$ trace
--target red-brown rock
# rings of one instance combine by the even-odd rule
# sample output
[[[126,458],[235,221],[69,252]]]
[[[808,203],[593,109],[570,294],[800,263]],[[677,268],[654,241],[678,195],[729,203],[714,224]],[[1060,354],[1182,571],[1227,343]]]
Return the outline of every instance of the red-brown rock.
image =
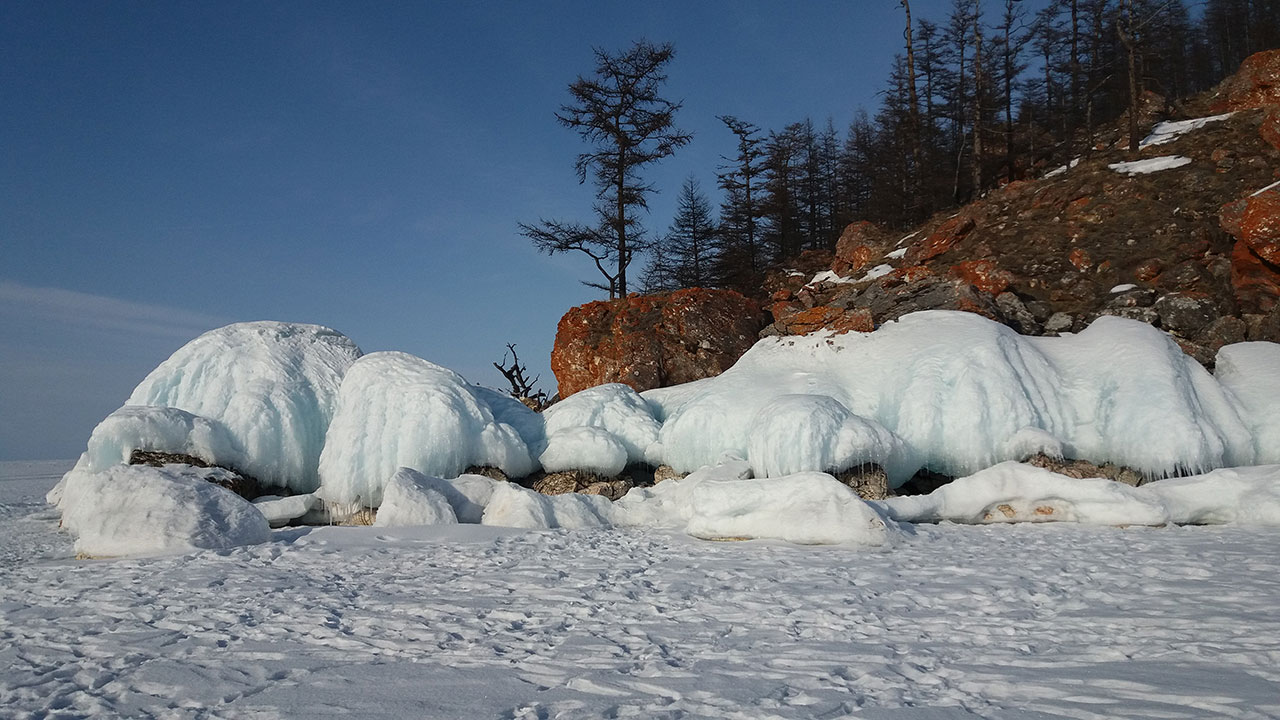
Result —
[[[862,332],[870,332],[875,328],[871,312],[864,308],[845,309],[828,306],[818,306],[775,318],[775,329],[782,335],[802,335],[825,329],[837,334],[841,334],[853,331]]]
[[[928,267],[924,265],[912,265],[896,269],[883,276],[877,283],[885,288],[906,283],[911,283],[926,277],[933,275],[933,271]]]
[[[1280,150],[1280,109],[1272,109],[1265,117],[1260,127],[1259,131],[1262,138],[1273,147]]]
[[[619,301],[598,301],[571,309],[560,321],[551,358],[551,367],[557,379],[561,398],[602,383],[621,382],[641,391],[718,375],[729,367],[755,342],[767,319],[757,303],[729,290],[686,289],[665,294],[643,296],[633,295]]]
[[[1235,111],[1280,104],[1280,49],[1259,52],[1245,59],[1236,73],[1222,82],[1214,91],[1214,100],[1211,107],[1214,112]]]
[[[1280,299],[1280,268],[1268,264],[1255,254],[1246,242],[1239,240],[1235,244],[1231,259],[1231,281],[1237,299],[1244,309],[1265,313],[1275,307]]]
[[[998,264],[991,260],[970,260],[954,265],[950,270],[952,275],[983,291],[995,296],[1007,290],[1015,279],[1013,274],[1000,268]]]
[[[1247,243],[1260,258],[1274,265],[1280,265],[1280,192],[1273,190],[1247,197],[1239,222],[1239,232],[1235,237]]]
[[[907,254],[908,263],[919,265],[944,253],[976,227],[976,222],[970,215],[960,214],[944,222],[921,242],[913,244]]]
[[[838,275],[845,276],[862,269],[872,260],[882,256],[887,240],[886,232],[872,223],[864,221],[852,222],[845,228],[837,242],[831,269]]]

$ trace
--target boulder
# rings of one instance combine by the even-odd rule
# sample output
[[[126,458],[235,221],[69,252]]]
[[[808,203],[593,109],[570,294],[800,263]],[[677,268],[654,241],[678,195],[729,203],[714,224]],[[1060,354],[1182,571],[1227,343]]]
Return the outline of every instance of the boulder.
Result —
[[[633,295],[617,301],[599,301],[573,308],[560,321],[550,363],[558,382],[560,397],[565,398],[585,388],[611,382],[622,382],[639,391],[693,381],[717,375],[730,367],[756,340],[767,319],[759,304],[733,291],[696,288],[649,296]]]
[[[828,330],[836,334],[843,334],[849,332],[870,332],[875,329],[871,312],[864,308],[840,308],[826,305],[792,312],[781,311],[775,306],[775,322],[763,331],[763,335],[804,335],[820,330]]]
[[[1004,321],[1003,316],[996,303],[989,293],[984,292],[961,280],[932,275],[926,275],[913,281],[901,282],[888,276],[881,282],[875,283],[866,289],[857,300],[858,306],[869,310],[877,325],[894,320],[913,312],[936,309],[958,310],[976,313],[997,321]]]
[[[1280,267],[1271,265],[1256,255],[1246,242],[1242,240],[1236,242],[1231,257],[1231,283],[1237,300],[1244,309],[1252,309],[1264,313],[1278,306],[1277,302],[1280,298]]]
[[[864,221],[851,223],[845,228],[837,242],[831,269],[838,275],[847,276],[862,269],[873,260],[882,257],[888,244],[888,238],[884,230],[872,223]]]
[[[188,475],[200,476],[208,482],[225,488],[247,500],[252,500],[262,494],[260,483],[253,477],[236,470],[208,462],[201,458],[187,454],[134,449],[130,454],[128,464],[162,468],[166,465],[180,465],[191,466]]]
[[[1270,106],[1280,104],[1280,49],[1258,52],[1245,59],[1240,68],[1235,74],[1222,81],[1214,90],[1211,108],[1215,112],[1235,111]]]
[[[1147,478],[1141,473],[1133,469],[1111,463],[1096,464],[1085,460],[1056,458],[1041,453],[1024,460],[1026,464],[1045,469],[1074,479],[1105,478],[1135,487],[1147,482]]]
[[[1191,292],[1174,292],[1161,296],[1153,306],[1160,319],[1160,326],[1164,329],[1185,337],[1196,336],[1218,318],[1219,312],[1215,302],[1207,294]]]
[[[907,260],[912,264],[921,264],[943,254],[976,227],[976,222],[972,216],[963,213],[946,220],[922,241],[912,244],[906,255]]]
[[[1274,265],[1280,265],[1280,192],[1272,190],[1245,198],[1244,205],[1239,218],[1238,232],[1233,235],[1248,244],[1255,254],[1263,260]]]
[[[889,486],[886,472],[878,465],[855,466],[843,472],[833,474],[837,480],[849,487],[864,500],[882,500],[895,495]]]
[[[1001,268],[995,261],[987,259],[965,261],[952,266],[950,271],[952,275],[964,281],[978,289],[996,296],[1007,290],[1014,282],[1014,275],[1010,272]]]

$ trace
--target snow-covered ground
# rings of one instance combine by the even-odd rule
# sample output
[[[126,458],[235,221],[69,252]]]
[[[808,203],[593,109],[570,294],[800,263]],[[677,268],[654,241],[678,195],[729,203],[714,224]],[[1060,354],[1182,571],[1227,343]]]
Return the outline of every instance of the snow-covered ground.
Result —
[[[20,718],[72,717],[261,718],[362,717],[921,718],[1275,718],[1280,714],[1280,530],[1230,527],[1113,528],[1072,525],[918,526],[884,550],[699,541],[678,533],[651,529],[525,531],[472,525],[401,528],[277,529],[266,545],[119,561],[77,561],[42,497],[71,463],[2,463],[0,467],[0,716]]]

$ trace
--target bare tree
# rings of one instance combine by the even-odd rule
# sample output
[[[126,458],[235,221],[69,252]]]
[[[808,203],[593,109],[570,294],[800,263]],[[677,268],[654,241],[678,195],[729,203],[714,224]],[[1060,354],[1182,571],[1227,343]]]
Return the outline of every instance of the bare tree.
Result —
[[[539,410],[547,404],[547,396],[544,392],[535,388],[540,376],[535,376],[531,381],[527,377],[527,368],[519,361],[515,344],[508,343],[501,363],[495,362],[491,364],[507,379],[511,386],[510,395],[528,405],[533,409]],[[507,364],[507,352],[511,357],[510,365]]]

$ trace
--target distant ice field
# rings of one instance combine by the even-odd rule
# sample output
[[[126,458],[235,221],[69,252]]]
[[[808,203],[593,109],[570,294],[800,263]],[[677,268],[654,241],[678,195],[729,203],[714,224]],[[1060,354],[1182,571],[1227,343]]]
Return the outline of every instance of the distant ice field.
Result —
[[[0,463],[0,716],[18,718],[128,717],[135,718],[579,718],[1150,718],[1275,718],[1280,712],[1280,530],[1189,527],[1123,529],[1074,525],[920,526],[885,551],[793,546],[771,542],[717,543],[646,529],[524,531],[478,526],[285,529],[266,544],[233,550],[114,561],[77,561],[42,497],[69,463]]]

